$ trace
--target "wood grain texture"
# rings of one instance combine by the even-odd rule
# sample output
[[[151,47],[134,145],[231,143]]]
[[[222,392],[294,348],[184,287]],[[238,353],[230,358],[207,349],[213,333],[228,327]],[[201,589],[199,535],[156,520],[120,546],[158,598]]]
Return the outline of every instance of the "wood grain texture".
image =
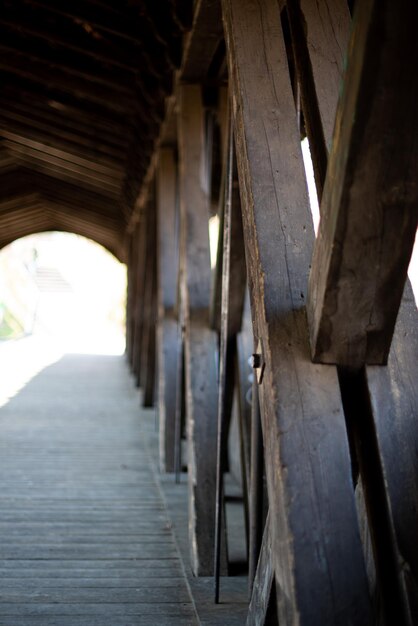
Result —
[[[334,136],[322,201],[322,217],[313,257],[309,288],[309,315],[313,358],[317,361],[355,367],[365,364],[386,364],[397,314],[399,309],[418,222],[418,187],[416,182],[418,125],[415,114],[418,98],[418,86],[410,80],[418,57],[418,45],[413,25],[418,17],[418,5],[408,0],[397,3],[368,1],[357,8],[349,50],[348,66],[336,118]]]
[[[140,375],[139,379],[142,392],[142,402],[144,407],[150,407],[154,405],[155,376],[156,360],[156,333],[157,311],[157,266],[156,209],[153,195],[148,200],[146,211],[146,232],[143,275],[144,286],[142,308],[141,347],[139,356],[140,362]]]
[[[417,473],[416,463],[417,431],[415,423],[417,399],[416,378],[418,347],[416,334],[417,322],[417,311],[410,284],[407,279],[395,329],[387,367],[366,366],[366,384],[368,388],[368,400],[373,416],[379,452],[379,461],[382,467],[391,523],[392,540],[398,553],[396,573],[400,579],[400,586],[407,595],[412,620],[417,620],[418,591],[417,576],[417,560],[415,534],[418,514],[416,477]],[[328,95],[324,96],[324,91],[318,90],[318,103],[324,124],[324,134],[328,147],[332,142],[332,130],[338,99],[338,91],[335,82]],[[342,75],[342,62],[345,51],[340,51],[340,58],[334,58],[332,51],[339,52],[333,47],[322,47],[322,55],[315,54],[317,43],[309,48],[313,74],[331,74],[334,67],[339,66]],[[359,503],[359,515],[363,529],[368,575],[372,588],[376,590],[376,574],[371,547],[370,528],[367,520],[360,479],[356,489],[356,497]],[[326,26],[317,8],[319,3],[308,1],[303,2],[307,33],[311,35]],[[346,35],[348,39],[349,29],[346,24]],[[310,141],[315,141],[315,137],[309,137]],[[324,66],[325,59],[328,65]]]
[[[316,2],[309,0],[288,0],[286,6],[291,33],[297,77],[301,95],[304,120],[308,135],[314,170],[316,186],[319,199],[321,200],[327,165],[327,156],[331,147],[336,108],[347,48],[351,23],[347,0],[320,0]]]
[[[184,236],[185,254],[186,306],[190,309],[205,309],[209,308],[210,282],[210,265],[208,223],[209,214],[207,178],[205,170],[204,147],[204,112],[200,85],[185,85],[179,88],[178,98],[180,111],[178,132],[179,138],[179,158],[180,204],[182,227],[185,231]]]
[[[258,562],[249,609],[247,617],[246,626],[257,626],[265,623],[271,591],[275,576],[272,562],[271,553],[274,548],[273,544],[270,517],[268,513],[265,525],[260,553],[260,557]]]
[[[172,148],[161,148],[156,177],[157,207],[157,223],[158,299],[158,324],[157,333],[158,355],[158,397],[160,440],[160,464],[162,471],[174,472],[175,459],[175,425],[178,353],[180,346],[178,324],[175,311],[177,301],[179,262],[178,253],[178,232],[177,179],[177,171],[174,152]]]
[[[396,543],[398,569],[397,574],[407,599],[410,623],[416,623],[418,619],[418,553],[415,531],[418,515],[418,467],[416,451],[418,444],[418,430],[416,420],[418,412],[418,395],[416,382],[418,375],[418,312],[409,281],[406,286],[397,321],[387,367],[367,366],[366,373],[371,409],[373,413],[382,467],[391,517],[394,539]]]
[[[215,333],[209,329],[210,271],[208,224],[208,200],[207,179],[204,167],[204,116],[200,85],[186,85],[179,88],[179,124],[178,128],[179,146],[181,245],[183,276],[183,284],[181,289],[185,320],[185,354],[186,410],[188,450],[189,510],[189,527],[192,567],[195,575],[211,575],[213,571],[213,556],[215,505],[216,461],[217,369],[217,338]]]
[[[279,620],[281,624],[302,624],[347,623],[350,619],[358,623],[369,623],[368,594],[350,477],[350,463],[344,421],[335,368],[311,364],[307,324],[304,306],[310,260],[314,237],[306,190],[297,124],[277,6],[275,2],[224,0],[223,9],[230,78],[232,86],[238,164],[249,282],[252,291],[253,317],[257,323],[265,365],[264,379],[260,389],[268,487],[273,533],[273,557],[278,589]]]
[[[157,331],[158,359],[158,402],[160,445],[160,466],[162,471],[171,472],[175,471],[175,426],[178,367],[179,352],[181,348],[181,341],[179,335],[178,321],[175,316],[166,313],[164,317],[159,320]]]
[[[136,275],[136,259],[138,251],[137,248],[137,239],[134,232],[129,237],[128,252],[127,275],[127,290],[126,313],[126,356],[129,366],[132,367],[133,363],[133,346],[134,324],[134,307],[135,297]]]
[[[0,574],[2,590],[0,601],[0,623],[8,626],[105,624],[150,624],[153,620],[168,626],[195,624],[196,618],[173,535],[172,526],[156,481],[145,433],[146,413],[138,414],[138,396],[127,374],[124,357],[74,355],[65,357],[40,372],[0,410]],[[3,351],[0,358],[4,368]]]
[[[136,283],[134,289],[134,300],[133,304],[134,310],[134,325],[132,341],[133,343],[133,352],[132,356],[133,368],[133,373],[135,377],[136,383],[139,386],[141,382],[141,360],[143,317],[143,312],[145,288],[146,235],[146,216],[144,213],[134,232],[134,236],[138,238],[137,248],[135,277]]]
[[[158,270],[159,274],[159,306],[165,309],[171,309],[175,307],[177,298],[178,252],[178,241],[177,224],[178,220],[177,209],[177,170],[173,148],[164,147],[159,150],[159,157],[156,175],[156,181],[158,232],[158,239],[157,246],[159,254]]]
[[[191,82],[203,81],[207,76],[210,65],[223,35],[220,0],[197,0],[194,4],[194,9],[192,29],[185,39],[184,46],[182,64],[180,71],[182,81]]]

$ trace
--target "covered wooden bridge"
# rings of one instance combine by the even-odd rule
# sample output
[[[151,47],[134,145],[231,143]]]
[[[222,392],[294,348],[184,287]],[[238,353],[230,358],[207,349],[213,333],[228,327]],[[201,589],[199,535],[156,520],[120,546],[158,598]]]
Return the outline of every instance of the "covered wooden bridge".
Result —
[[[159,416],[159,468],[178,475],[187,466],[188,496],[189,564],[195,576],[214,576],[214,600],[223,600],[219,578],[228,568],[227,481],[233,481],[244,511],[250,596],[247,625],[409,625],[418,624],[418,336],[417,311],[407,272],[417,227],[418,207],[418,36],[418,6],[414,0],[286,0],[130,0],[0,0],[0,246],[29,233],[47,230],[66,230],[91,237],[128,265],[127,356],[146,407],[155,406]],[[316,239],[301,144],[309,142],[321,218]],[[211,267],[209,225],[219,235],[216,256]]]

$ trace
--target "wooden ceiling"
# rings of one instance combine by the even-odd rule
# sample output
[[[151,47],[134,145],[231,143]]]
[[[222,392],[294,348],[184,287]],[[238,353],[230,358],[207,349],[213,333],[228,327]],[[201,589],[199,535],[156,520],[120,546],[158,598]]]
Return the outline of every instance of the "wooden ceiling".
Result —
[[[124,235],[149,162],[164,113],[165,97],[171,93],[174,71],[180,66],[183,34],[191,26],[192,0],[58,0],[0,0],[0,247],[21,236],[46,229],[64,229],[87,236],[106,246],[119,258],[124,259]]]

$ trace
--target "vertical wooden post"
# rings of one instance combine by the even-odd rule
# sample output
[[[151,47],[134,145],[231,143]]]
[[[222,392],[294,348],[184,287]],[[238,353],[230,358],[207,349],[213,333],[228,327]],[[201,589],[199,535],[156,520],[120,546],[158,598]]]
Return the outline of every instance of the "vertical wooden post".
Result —
[[[177,169],[175,160],[174,149],[166,147],[160,150],[156,179],[157,205],[157,245],[158,279],[158,391],[160,454],[160,466],[162,471],[175,472],[175,430],[176,396],[179,350],[179,335],[176,311],[178,264],[177,192]]]
[[[418,223],[418,188],[416,177],[418,166],[416,105],[418,98],[418,82],[411,81],[418,57],[418,41],[415,30],[418,13],[418,5],[411,0],[365,0],[357,5],[348,52],[348,63],[335,120],[335,128],[321,205],[322,215],[312,261],[307,308],[313,357],[316,361],[354,368],[369,364],[386,364],[404,287]]]
[[[134,312],[136,278],[137,266],[136,268],[137,245],[137,241],[134,231],[129,238],[128,262],[127,267],[127,292],[126,315],[126,356],[130,367],[132,367],[133,346],[134,324],[135,317]]]
[[[359,514],[364,527],[370,527],[374,556],[370,557],[372,570],[374,557],[377,566],[377,580],[372,580],[372,592],[377,595],[382,592],[380,567],[384,567],[383,577],[390,575],[392,592],[386,594],[384,605],[390,603],[389,610],[395,607],[397,623],[415,623],[418,619],[418,578],[418,553],[415,529],[418,523],[418,491],[415,478],[418,474],[418,464],[416,452],[418,445],[418,430],[415,425],[418,412],[418,395],[416,390],[418,342],[418,314],[410,284],[407,280],[396,324],[387,366],[366,366],[361,397],[357,399],[355,413],[369,421],[369,429],[374,433],[371,444],[378,448],[376,470],[380,476],[378,485],[375,474],[371,483],[367,476],[360,476],[356,489],[359,500],[362,492],[375,501],[374,493],[381,493],[387,500],[387,505],[380,503],[378,529],[374,528],[368,502],[369,520],[365,519],[363,503]],[[332,134],[337,106],[340,83],[342,79],[345,53],[349,39],[350,23],[346,1],[333,2],[333,11],[329,11],[326,0],[301,0],[299,10],[294,0],[288,0],[287,5],[295,42],[296,62],[305,56],[299,49],[306,46],[310,61],[298,70],[301,82],[309,81],[316,94],[315,99],[306,99],[305,106],[318,106],[322,126],[321,133],[308,131],[310,145],[319,141],[322,133],[329,152],[332,142]],[[385,542],[376,541],[375,534],[381,535],[383,521],[386,526]],[[370,455],[366,451],[366,474],[372,470]],[[395,550],[395,567],[391,567],[388,560]],[[400,604],[406,604],[403,613],[408,617],[401,617]],[[297,32],[308,33],[306,41]],[[326,162],[319,168],[326,172]],[[365,448],[362,439],[359,445]],[[349,387],[348,394],[354,394]]]
[[[147,204],[145,255],[144,268],[143,320],[142,325],[141,347],[140,356],[140,384],[143,392],[142,399],[144,407],[149,407],[154,405],[155,362],[156,334],[156,317],[157,313],[156,298],[156,212],[153,194]]]
[[[271,555],[275,572],[278,616],[281,626],[341,623],[342,614],[346,622],[368,623],[370,616],[368,591],[350,474],[350,460],[336,368],[311,364],[308,331],[304,305],[314,237],[305,181],[297,120],[280,23],[279,7],[276,0],[222,0],[229,73],[232,84],[233,105],[247,265],[252,293],[253,317],[256,321],[259,340],[259,385],[272,537]]]
[[[218,398],[218,449],[216,527],[215,558],[215,602],[219,602],[219,586],[221,535],[221,525],[223,505],[223,476],[235,387],[238,381],[237,354],[237,335],[241,328],[246,284],[246,274],[241,211],[237,181],[234,176],[235,164],[234,145],[231,114],[228,107],[227,123],[224,131],[226,148],[224,154],[223,195],[220,208],[221,229],[217,259],[216,275],[221,278],[220,333],[220,356]],[[217,319],[216,314],[213,321]]]
[[[145,284],[145,259],[146,251],[145,247],[146,237],[146,217],[142,214],[134,234],[137,241],[137,253],[135,257],[135,281],[134,290],[133,313],[134,320],[133,325],[132,350],[132,369],[138,387],[140,383],[140,361],[143,319],[143,300]]]
[[[183,289],[185,321],[186,416],[187,420],[189,500],[189,527],[192,567],[195,575],[211,575],[213,571],[213,555],[215,508],[217,390],[217,339],[215,333],[209,329],[210,267],[208,225],[208,199],[206,173],[204,166],[204,114],[200,87],[196,85],[184,85],[179,88],[179,116],[178,120],[180,187],[180,212],[183,244],[182,248],[184,272],[184,285]]]

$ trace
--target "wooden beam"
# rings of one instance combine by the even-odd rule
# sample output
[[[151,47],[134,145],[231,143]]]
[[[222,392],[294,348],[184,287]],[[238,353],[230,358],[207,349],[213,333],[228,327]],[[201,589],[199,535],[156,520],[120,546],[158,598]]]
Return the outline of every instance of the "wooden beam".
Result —
[[[235,148],[233,154],[233,176],[231,192],[231,239],[230,262],[230,283],[228,309],[229,313],[228,332],[229,339],[240,331],[247,283],[246,278],[245,252],[244,247],[240,198],[236,165]],[[223,234],[225,195],[225,166],[228,149],[228,116],[227,111],[228,93],[226,88],[220,89],[219,108],[219,116],[221,131],[222,155],[222,161],[224,165],[221,180],[218,211],[219,223],[219,233],[216,264],[213,273],[211,303],[211,326],[216,330],[221,331],[221,298],[222,276]]]
[[[316,4],[309,0],[287,0],[286,6],[289,22],[297,76],[297,83],[300,89],[303,114],[309,140],[309,145],[313,163],[318,198],[321,200],[327,165],[327,154],[331,147],[336,107],[351,24],[351,19],[347,0],[319,0]]]
[[[143,312],[145,288],[146,248],[146,223],[147,217],[144,211],[138,224],[136,230],[139,239],[138,244],[137,269],[135,295],[135,321],[133,341],[133,372],[137,386],[141,385],[141,361],[143,316]]]
[[[35,160],[61,168],[66,171],[72,172],[88,179],[94,180],[102,184],[103,188],[107,185],[120,187],[123,174],[123,170],[119,167],[109,167],[101,165],[92,160],[87,160],[75,154],[60,150],[7,131],[0,130],[0,140],[3,147],[11,152],[28,157]]]
[[[417,484],[418,464],[416,452],[418,445],[418,431],[416,417],[418,413],[418,397],[416,383],[418,375],[418,311],[409,281],[406,286],[397,321],[387,367],[373,366],[366,367],[366,381],[368,389],[368,398],[375,425],[375,433],[384,480],[383,485],[388,504],[389,520],[396,557],[396,567],[391,574],[398,579],[403,602],[406,601],[404,622],[398,623],[415,624],[418,620],[418,549],[414,531],[418,522],[418,488]]]
[[[56,14],[67,18],[73,22],[79,23],[81,27],[85,27],[115,36],[122,42],[126,41],[136,43],[142,38],[158,49],[159,53],[165,46],[156,39],[154,30],[150,24],[146,12],[134,10],[129,14],[112,7],[106,6],[102,3],[93,5],[85,2],[75,2],[67,0],[61,0],[60,5],[43,0],[30,0],[33,7],[44,9],[46,13]]]
[[[25,200],[25,204],[19,203],[19,208],[5,212],[0,210],[0,247],[3,247],[18,238],[38,232],[54,230],[72,232],[93,239],[106,248],[120,260],[125,261],[122,232],[117,229],[115,224],[97,224],[93,217],[89,219],[87,215],[79,216],[75,214],[71,215],[62,207],[48,203],[38,196],[36,200],[29,202]]]
[[[175,427],[178,353],[180,349],[179,332],[175,309],[177,300],[178,254],[178,241],[177,170],[173,148],[161,148],[159,155],[159,160],[156,173],[157,219],[158,297],[158,392],[160,452],[160,466],[162,471],[175,472]]]
[[[127,291],[126,314],[126,356],[129,366],[132,367],[133,345],[134,308],[136,279],[136,259],[138,251],[137,248],[137,239],[132,233],[128,239],[127,270]]]
[[[92,83],[92,88],[95,84],[106,86],[111,90],[124,91],[128,89],[129,94],[135,81],[135,70],[133,66],[128,70],[107,65],[88,56],[83,55],[73,50],[69,50],[62,46],[52,47],[46,40],[20,35],[3,26],[0,20],[0,52],[7,58],[24,55],[29,64],[35,63],[52,68],[59,68],[64,75],[81,77],[87,79]]]
[[[272,587],[275,583],[275,579],[272,554],[274,547],[273,535],[271,525],[270,514],[268,514],[265,525],[259,559],[258,561],[252,593],[247,617],[246,626],[256,626],[265,625],[268,608]]]
[[[156,264],[156,216],[155,203],[150,200],[148,208],[146,252],[145,267],[145,287],[143,307],[143,317],[140,362],[140,384],[142,391],[142,403],[143,407],[154,407],[155,373],[156,357],[156,334],[157,300],[156,295],[157,287]]]
[[[39,84],[48,88],[57,90],[75,97],[79,100],[88,102],[94,106],[100,105],[123,114],[129,109],[133,110],[136,106],[135,91],[121,88],[110,89],[107,85],[91,84],[87,77],[79,76],[67,76],[58,68],[50,67],[45,63],[33,59],[29,65],[24,55],[13,54],[8,56],[13,61],[6,61],[4,55],[0,59],[0,70],[6,76],[14,75],[30,83]]]
[[[207,76],[213,58],[223,37],[222,17],[220,0],[198,0],[194,4],[193,24],[190,33],[186,36],[183,47],[183,57],[180,72],[181,80],[189,82],[204,81]]]
[[[121,190],[120,186],[114,184],[101,182],[96,179],[68,170],[63,169],[62,167],[50,164],[45,164],[40,160],[31,158],[19,151],[13,150],[13,155],[17,164],[27,169],[58,180],[61,180],[92,192],[98,191],[99,192],[104,191],[108,197],[112,197],[116,200],[120,198],[121,194]]]
[[[215,509],[216,449],[217,385],[217,337],[209,328],[210,263],[208,229],[208,196],[204,166],[204,114],[200,87],[196,85],[179,87],[179,117],[178,122],[180,182],[180,207],[184,277],[183,293],[185,313],[185,327],[186,407],[188,447],[189,515],[189,527],[192,569],[196,575],[212,575]]]
[[[142,56],[138,52],[138,46],[132,45],[116,46],[97,38],[93,38],[79,25],[68,19],[58,19],[57,15],[53,21],[45,19],[45,15],[41,11],[32,9],[26,5],[24,11],[19,7],[14,6],[2,7],[2,14],[0,18],[0,24],[7,29],[16,33],[32,37],[36,40],[47,41],[51,47],[65,49],[96,60],[106,65],[132,71],[134,67],[139,65]]]
[[[175,119],[174,110],[174,97],[168,97],[165,102],[165,114],[158,133],[154,141],[154,150],[148,162],[146,172],[143,178],[139,192],[135,190],[134,209],[131,214],[127,230],[131,232],[138,220],[138,216],[147,202],[148,197],[155,174],[158,159],[159,147],[165,144],[166,135],[168,131],[172,132],[173,119]],[[175,120],[175,125],[177,128],[177,120]],[[170,139],[167,143],[171,143]]]
[[[34,120],[13,113],[0,111],[0,122],[3,129],[7,132],[24,137],[31,141],[38,142],[50,147],[78,155],[83,158],[95,159],[99,163],[109,163],[110,161],[119,166],[126,160],[127,148],[126,141],[121,139],[120,145],[116,146],[116,139],[114,143],[93,132],[89,136],[77,131],[69,131],[47,120],[43,121]]]
[[[32,117],[39,121],[46,121],[68,131],[74,130],[78,134],[86,136],[103,133],[102,141],[107,141],[113,145],[115,141],[126,141],[126,130],[131,127],[134,116],[134,111],[120,113],[106,108],[106,103],[102,103],[103,106],[91,106],[65,94],[46,89],[42,89],[42,85],[37,85],[10,76],[10,81],[6,80],[6,75],[2,75],[4,82],[4,87],[0,96],[1,108],[4,115],[10,111],[31,119],[31,111]]]
[[[370,616],[367,584],[350,477],[350,460],[336,369],[312,364],[304,305],[314,236],[305,182],[297,120],[280,23],[279,8],[275,0],[260,3],[253,0],[223,0],[223,8],[229,72],[231,81],[246,254],[252,305],[260,342],[260,358],[264,366],[260,392],[268,490],[273,536],[272,558],[276,575],[280,624],[318,624],[335,623],[342,620],[368,624]]]
[[[386,364],[404,286],[418,222],[418,187],[416,183],[418,122],[416,112],[418,85],[409,79],[414,72],[418,55],[418,41],[413,27],[418,17],[418,6],[412,0],[404,0],[395,4],[389,1],[368,0],[358,5],[349,50],[348,68],[343,85],[343,92],[337,112],[334,136],[321,207],[322,217],[313,257],[309,288],[308,313],[310,322],[312,354],[315,361],[353,367],[369,364]]]
[[[365,367],[365,390],[355,409],[357,419],[363,419],[364,412],[372,414],[373,428],[378,448],[377,456],[383,477],[379,486],[376,481],[366,486],[372,495],[380,490],[386,495],[389,518],[387,522],[389,538],[381,548],[385,558],[395,545],[396,553],[396,565],[390,573],[393,578],[390,583],[392,590],[388,595],[393,606],[394,588],[402,596],[399,603],[403,603],[406,597],[408,606],[404,611],[414,623],[418,619],[416,607],[418,606],[417,584],[411,584],[410,575],[418,569],[418,560],[414,529],[418,522],[417,489],[414,478],[417,474],[416,451],[418,444],[418,430],[415,425],[418,408],[415,380],[418,376],[416,358],[418,351],[418,315],[410,284],[407,280],[395,329],[387,367],[369,366]],[[342,75],[344,46],[336,46],[331,35],[335,29],[332,12],[328,11],[325,0],[302,0],[303,22],[311,40],[309,47],[309,62],[313,75],[323,77],[322,87],[315,81],[318,105],[323,126],[323,135],[327,146],[331,146],[333,126],[338,98],[339,80],[331,81],[328,93],[325,88],[325,77],[334,75],[335,67],[339,67]],[[374,535],[382,525],[382,514],[380,511],[377,529],[366,519],[359,486],[366,480],[361,476],[356,489],[357,497],[360,501],[359,522]],[[377,578],[381,578],[382,555],[376,554],[368,560],[376,560]],[[332,3],[338,15],[347,8],[342,0],[338,5]],[[348,41],[350,23],[345,19],[345,40]],[[310,135],[308,126],[308,134],[311,145],[318,140],[318,134]],[[369,537],[364,550],[370,553]],[[329,33],[324,44],[323,29]],[[376,587],[376,580],[371,580],[371,586]],[[374,552],[379,549],[374,540]],[[381,593],[378,586],[374,593]],[[348,389],[349,396],[353,395],[352,390]],[[396,621],[402,619],[398,613]]]

